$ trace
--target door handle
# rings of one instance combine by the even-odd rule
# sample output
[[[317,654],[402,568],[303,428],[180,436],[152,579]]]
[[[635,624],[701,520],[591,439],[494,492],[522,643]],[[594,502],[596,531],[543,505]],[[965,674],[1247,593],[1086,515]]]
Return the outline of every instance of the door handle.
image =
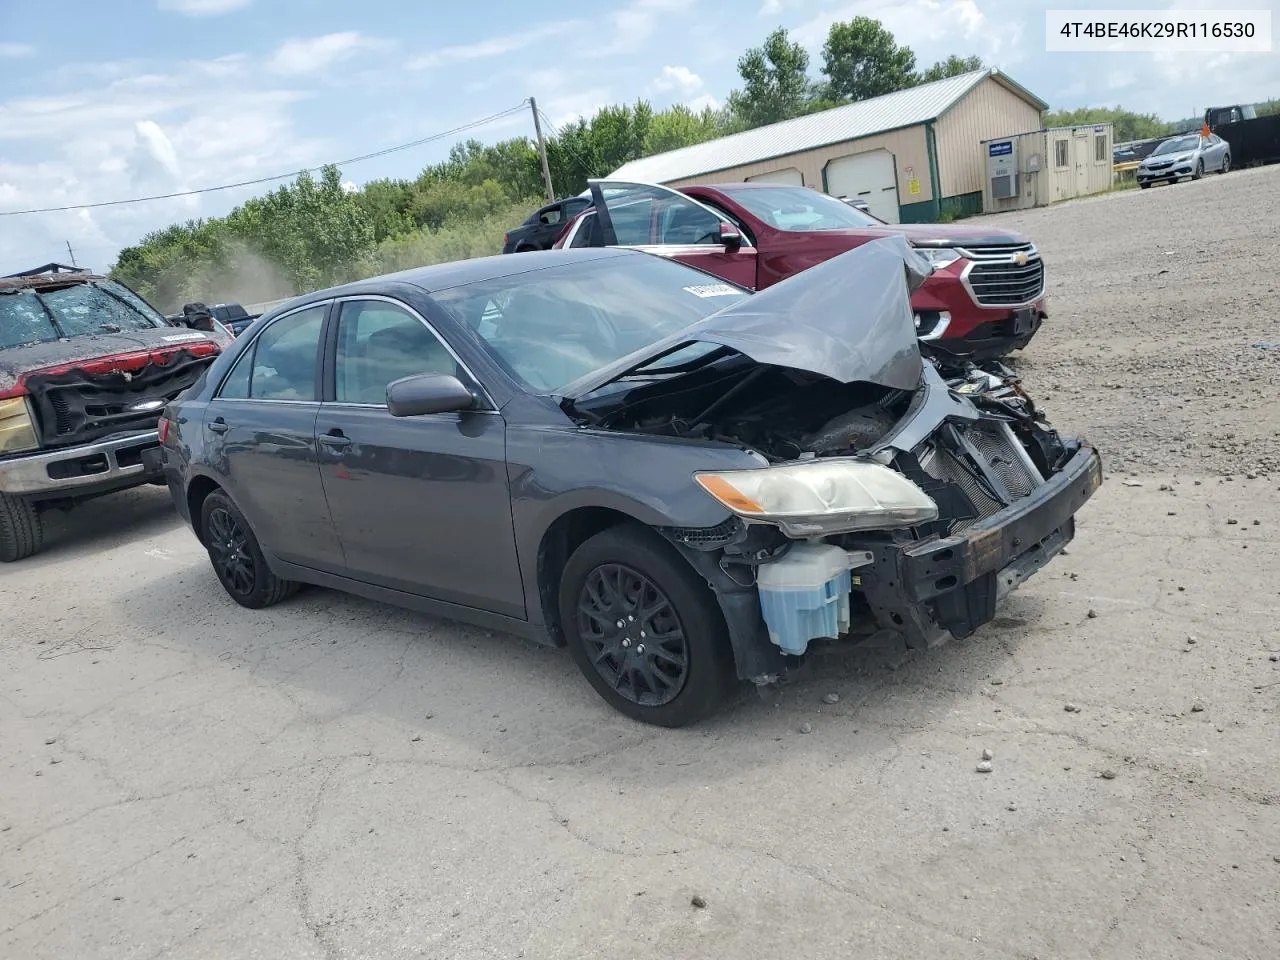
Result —
[[[225,433],[229,430],[229,426],[221,416],[218,416],[215,420],[208,424],[208,428],[215,433],[221,434]]]
[[[344,435],[340,429],[334,428],[327,433],[319,436],[319,441],[326,446],[332,448],[339,449],[350,445],[351,440]]]

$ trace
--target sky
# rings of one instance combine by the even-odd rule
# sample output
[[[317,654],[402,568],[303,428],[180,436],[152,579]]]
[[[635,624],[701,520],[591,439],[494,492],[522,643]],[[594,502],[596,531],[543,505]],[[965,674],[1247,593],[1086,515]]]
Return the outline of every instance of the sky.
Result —
[[[737,83],[736,58],[781,25],[810,50],[814,77],[829,24],[861,14],[878,18],[927,65],[952,53],[979,55],[1057,108],[1118,104],[1171,119],[1193,116],[1206,106],[1280,97],[1280,45],[1270,54],[1185,54],[1045,53],[1044,9],[1113,6],[1102,0],[705,0],[491,0],[469,3],[452,0],[63,0],[54,9],[28,0],[0,0],[0,211],[112,200],[188,190],[292,172],[438,134],[507,109],[532,96],[556,126],[610,104],[645,98],[655,106],[719,104]],[[101,209],[0,217],[0,275],[53,260],[67,262],[69,241],[79,264],[106,270],[120,249],[171,223],[223,214],[268,185]],[[411,177],[465,135],[489,141],[533,133],[527,109],[470,132],[343,168],[344,179],[357,184],[379,177]],[[1125,8],[1211,7],[1205,0],[1157,3],[1127,0]],[[1229,7],[1278,9],[1280,0],[1230,0]]]

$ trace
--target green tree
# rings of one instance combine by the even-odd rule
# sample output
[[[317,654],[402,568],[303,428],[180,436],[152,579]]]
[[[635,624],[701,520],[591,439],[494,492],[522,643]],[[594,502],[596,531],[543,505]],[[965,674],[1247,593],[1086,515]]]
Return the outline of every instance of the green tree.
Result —
[[[1111,108],[1091,107],[1045,113],[1042,124],[1047,127],[1072,126],[1081,126],[1093,124],[1112,123],[1114,139],[1117,143],[1165,136],[1173,132],[1173,125],[1162,120],[1156,114],[1140,114],[1117,107]]]
[[[962,57],[952,54],[944,60],[935,63],[920,74],[919,82],[924,83],[935,81],[983,69],[984,64],[981,58],[976,55]]]
[[[804,114],[812,93],[808,75],[809,57],[801,45],[790,40],[786,30],[780,27],[768,35],[762,46],[748,49],[738,61],[738,70],[743,82],[743,88],[729,93],[728,104],[734,126],[747,129],[780,121]]]
[[[825,97],[832,100],[856,101],[878,96],[913,86],[917,82],[915,54],[907,47],[898,45],[893,35],[878,20],[863,16],[857,16],[847,22],[838,22],[832,25],[822,51],[823,59],[822,73],[827,77]]]
[[[720,112],[708,106],[698,113],[684,105],[678,104],[670,108],[655,114],[644,143],[644,154],[649,155],[664,152],[707,141],[720,135],[725,126],[724,119]]]

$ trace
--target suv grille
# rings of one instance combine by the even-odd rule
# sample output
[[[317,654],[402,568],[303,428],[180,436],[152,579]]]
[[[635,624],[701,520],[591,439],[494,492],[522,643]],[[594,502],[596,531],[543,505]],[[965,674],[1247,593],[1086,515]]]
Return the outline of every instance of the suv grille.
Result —
[[[1044,293],[1044,273],[1043,262],[1034,244],[1020,244],[964,249],[963,253],[974,262],[967,272],[966,281],[976,301],[983,306],[1016,306],[1036,300]]]
[[[196,355],[186,349],[160,356],[165,362],[150,362],[131,372],[91,373],[79,368],[51,375],[31,374],[26,380],[43,446],[57,447],[90,442],[110,435],[154,429],[164,405],[195,383],[203,372],[216,358],[216,354]]]

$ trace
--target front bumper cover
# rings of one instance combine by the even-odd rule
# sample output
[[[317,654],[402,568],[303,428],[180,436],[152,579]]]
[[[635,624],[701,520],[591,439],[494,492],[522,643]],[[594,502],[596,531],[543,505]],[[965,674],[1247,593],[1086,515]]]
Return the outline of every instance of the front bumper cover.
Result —
[[[0,493],[41,497],[81,496],[94,492],[143,484],[160,477],[159,463],[147,452],[159,447],[157,431],[149,430],[81,445],[28,454],[0,461]]]
[[[1074,536],[1074,515],[1102,483],[1101,459],[1093,448],[1083,444],[1063,469],[1022,500],[953,536],[919,542],[859,545],[875,554],[875,563],[858,573],[855,589],[864,595],[880,626],[902,633],[909,646],[932,646],[945,632],[962,639],[993,618],[997,600],[1061,552]]]

